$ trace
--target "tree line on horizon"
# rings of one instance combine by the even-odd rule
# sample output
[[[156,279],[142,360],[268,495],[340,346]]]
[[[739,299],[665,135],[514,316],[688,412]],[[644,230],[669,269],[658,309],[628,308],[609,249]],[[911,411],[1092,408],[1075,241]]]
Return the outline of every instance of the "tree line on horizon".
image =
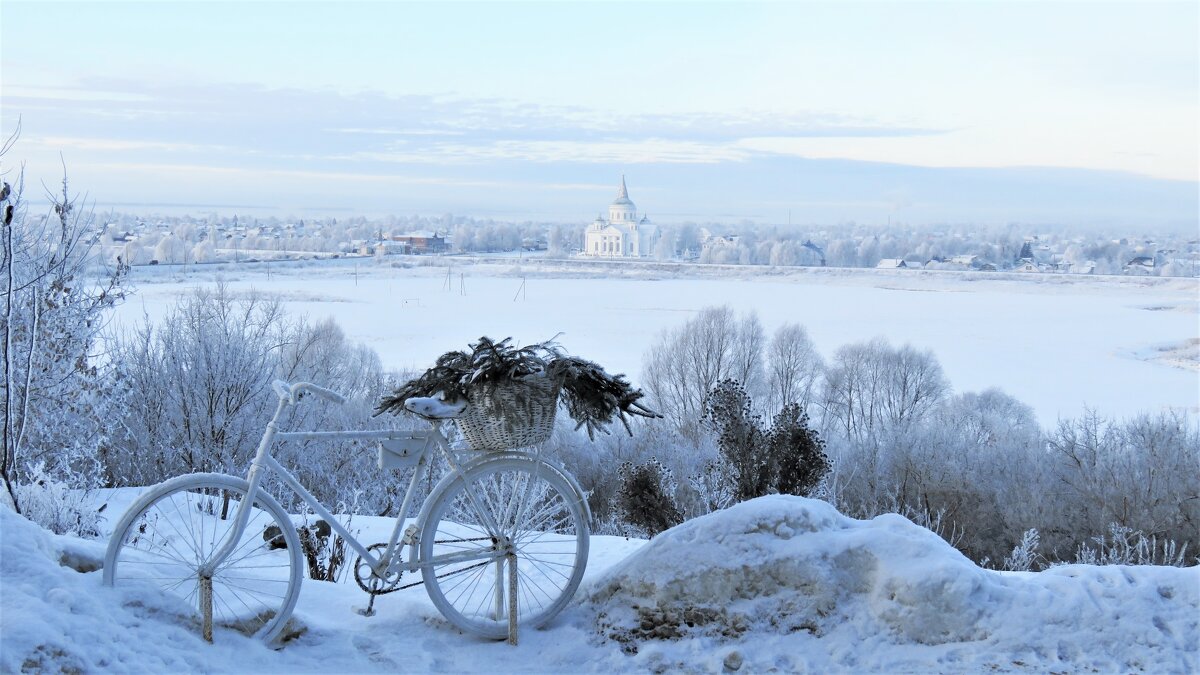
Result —
[[[690,222],[659,224],[652,260],[739,265],[874,268],[883,260],[904,260],[911,267],[953,270],[1008,270],[1029,259],[1045,271],[1111,275],[1200,276],[1200,241],[1194,233],[1011,223],[1004,225],[947,224],[925,227],[847,223],[790,226],[743,221],[738,223]],[[374,242],[418,231],[435,233],[447,239],[454,254],[543,250],[548,257],[566,257],[581,252],[586,223],[539,222],[535,221],[509,222],[456,215],[278,219],[229,216],[143,216],[116,213],[106,215],[100,231],[100,246],[110,258],[120,255],[126,264],[147,264],[152,260],[173,264],[243,260],[259,253],[342,254],[359,252]]]

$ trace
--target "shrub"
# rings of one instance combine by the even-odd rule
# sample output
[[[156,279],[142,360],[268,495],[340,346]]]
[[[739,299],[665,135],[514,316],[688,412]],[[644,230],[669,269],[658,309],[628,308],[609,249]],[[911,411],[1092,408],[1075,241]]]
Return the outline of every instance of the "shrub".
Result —
[[[297,528],[302,550],[308,567],[310,579],[333,582],[337,581],[346,561],[346,542],[341,536],[332,534],[331,526],[324,520],[317,520],[314,524]]]
[[[830,463],[819,434],[808,427],[808,418],[799,404],[789,402],[775,417],[770,430],[762,430],[759,416],[754,413],[751,398],[736,380],[723,380],[710,392],[705,405],[704,424],[716,434],[719,453],[730,470],[727,475],[733,482],[734,501],[743,501],[771,493],[779,493],[810,496],[829,471]],[[715,466],[707,472],[712,476],[721,475]],[[703,485],[707,492],[712,493],[711,486]]]
[[[1036,553],[1040,543],[1040,536],[1037,528],[1030,528],[1023,535],[1021,541],[1004,560],[1002,564],[1002,569],[1010,571],[1036,571],[1035,567],[1042,557]]]
[[[1102,565],[1158,565],[1182,567],[1189,565],[1187,554],[1188,548],[1187,542],[1180,546],[1177,541],[1145,535],[1142,531],[1112,523],[1107,534],[1093,538],[1094,547],[1086,543],[1079,545],[1074,561],[1079,564]],[[1200,558],[1193,556],[1192,563],[1196,563]]]
[[[771,485],[772,468],[769,464],[766,438],[759,424],[761,417],[752,411],[752,400],[737,380],[727,379],[718,383],[710,392],[705,402],[703,424],[716,434],[719,452],[732,469],[735,501],[743,501],[767,494]]]
[[[655,458],[651,458],[648,462],[636,465],[631,462],[624,463],[619,470],[620,488],[618,494],[618,509],[626,522],[645,531],[648,535],[653,536],[682,522],[684,516],[673,498],[677,485],[673,477],[673,473]]]
[[[773,471],[773,486],[779,493],[808,496],[814,492],[830,469],[829,459],[824,450],[824,442],[816,431],[808,427],[809,419],[798,403],[789,403],[775,416],[772,427],[766,436],[768,461]]]
[[[72,488],[71,483],[84,483],[79,476],[61,471],[50,472],[43,462],[39,462],[28,469],[28,481],[16,485],[16,493],[25,516],[42,527],[56,534],[69,535],[85,538],[96,538],[100,536],[100,522],[107,503],[96,506],[95,491]]]

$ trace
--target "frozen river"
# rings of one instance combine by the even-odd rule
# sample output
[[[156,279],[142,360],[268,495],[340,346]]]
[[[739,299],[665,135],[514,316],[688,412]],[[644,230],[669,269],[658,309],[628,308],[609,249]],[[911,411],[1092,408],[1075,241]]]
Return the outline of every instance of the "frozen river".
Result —
[[[1123,416],[1166,409],[1200,410],[1198,283],[1196,279],[1092,278],[1051,275],[1022,276],[902,271],[801,269],[769,274],[765,269],[623,265],[594,266],[524,260],[474,264],[452,259],[423,259],[414,267],[363,259],[283,264],[195,267],[187,271],[138,267],[132,276],[136,294],[117,310],[116,326],[130,327],[146,315],[159,318],[186,289],[223,279],[234,291],[278,294],[293,315],[307,314],[313,321],[333,316],[349,337],[377,349],[386,367],[423,370],[442,352],[462,347],[481,335],[532,343],[556,336],[567,350],[639,379],[643,354],[655,343],[661,330],[680,324],[706,306],[727,304],[740,311],[756,311],[768,333],[785,322],[803,323],[821,353],[829,359],[839,346],[880,336],[935,352],[956,392],[998,387],[1032,406],[1044,425],[1091,408],[1105,415]],[[1164,359],[1165,349],[1192,346]]]

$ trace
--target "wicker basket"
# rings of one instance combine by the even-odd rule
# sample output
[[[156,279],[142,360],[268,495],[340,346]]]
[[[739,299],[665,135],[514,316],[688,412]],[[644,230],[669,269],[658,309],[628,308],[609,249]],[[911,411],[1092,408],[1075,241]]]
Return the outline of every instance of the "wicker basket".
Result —
[[[541,376],[530,376],[519,380],[479,384],[468,390],[468,406],[462,415],[457,418],[459,429],[473,450],[498,450],[522,447],[542,443],[550,437],[556,415],[559,384],[550,378]]]

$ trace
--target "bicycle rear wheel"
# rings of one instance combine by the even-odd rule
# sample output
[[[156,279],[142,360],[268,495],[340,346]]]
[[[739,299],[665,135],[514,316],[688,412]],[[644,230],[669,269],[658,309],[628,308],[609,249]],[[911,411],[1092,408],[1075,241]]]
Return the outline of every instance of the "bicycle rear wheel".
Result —
[[[534,458],[514,456],[487,461],[467,468],[462,476],[443,483],[430,498],[430,505],[418,544],[424,584],[433,603],[450,622],[466,632],[498,640],[508,636],[508,565],[515,560],[517,571],[517,621],[520,626],[540,627],[548,622],[564,608],[578,588],[587,562],[589,531],[580,496],[557,470]]]
[[[294,608],[303,576],[301,544],[289,517],[270,496],[262,492],[252,505],[247,526],[230,555],[214,570],[210,584],[202,582],[198,571],[219,548],[234,525],[234,518],[244,501],[249,486],[240,478],[217,474],[196,474],[178,477],[153,488],[135,502],[117,524],[108,547],[104,565],[104,581],[107,585],[147,583],[181,598],[195,610],[198,627],[205,612],[203,586],[210,586],[212,625],[236,630],[267,642],[277,638]]]

